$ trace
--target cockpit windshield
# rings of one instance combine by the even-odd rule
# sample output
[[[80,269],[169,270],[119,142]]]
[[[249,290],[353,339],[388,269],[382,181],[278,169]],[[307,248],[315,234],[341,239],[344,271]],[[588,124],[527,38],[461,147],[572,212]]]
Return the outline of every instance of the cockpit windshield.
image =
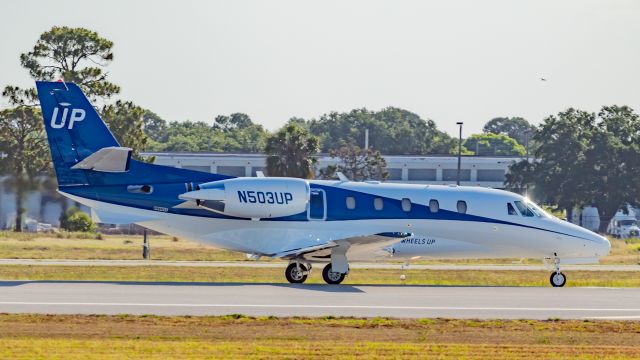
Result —
[[[515,204],[519,211],[522,216],[527,217],[540,217],[549,218],[550,216],[548,213],[534,203],[530,201],[514,201]]]

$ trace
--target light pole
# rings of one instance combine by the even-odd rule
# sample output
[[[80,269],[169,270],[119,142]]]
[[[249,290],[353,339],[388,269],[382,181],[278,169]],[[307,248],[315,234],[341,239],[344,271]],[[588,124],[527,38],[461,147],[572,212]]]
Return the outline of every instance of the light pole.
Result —
[[[525,131],[525,144],[526,154],[526,158],[527,164],[529,161],[529,142],[530,130],[528,129],[526,130]]]
[[[463,122],[458,122],[456,123],[459,127],[459,136],[458,157],[457,176],[457,183],[458,187],[460,185],[461,169],[461,146],[462,132],[462,128]]]

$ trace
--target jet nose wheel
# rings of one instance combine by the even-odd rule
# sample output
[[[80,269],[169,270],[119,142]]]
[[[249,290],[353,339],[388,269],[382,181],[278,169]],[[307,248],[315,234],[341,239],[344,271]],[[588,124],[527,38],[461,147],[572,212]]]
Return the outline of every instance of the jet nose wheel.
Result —
[[[288,265],[285,271],[285,276],[289,283],[297,284],[305,282],[307,278],[308,271],[305,265],[297,263],[292,263]]]
[[[550,281],[552,286],[555,287],[562,287],[565,285],[566,281],[566,276],[561,272],[555,272],[551,274]]]
[[[340,284],[344,279],[346,275],[346,274],[342,273],[334,272],[332,270],[331,262],[324,267],[323,272],[322,271],[324,281],[328,284]]]

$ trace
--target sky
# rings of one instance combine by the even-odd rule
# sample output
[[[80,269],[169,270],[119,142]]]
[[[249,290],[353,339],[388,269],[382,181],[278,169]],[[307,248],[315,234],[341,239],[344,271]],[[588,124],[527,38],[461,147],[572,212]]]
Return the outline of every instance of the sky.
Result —
[[[440,129],[457,135],[456,121],[464,122],[463,136],[480,132],[485,122],[499,116],[520,116],[537,125],[545,117],[571,107],[595,112],[603,105],[628,105],[640,112],[640,1],[628,0],[503,1],[489,0],[406,1],[346,0],[304,1],[300,0],[156,1],[21,0],[0,2],[0,87],[7,85],[33,86],[32,80],[19,63],[19,54],[31,50],[40,34],[55,26],[86,27],[115,42],[113,62],[107,67],[108,78],[123,88],[119,97],[154,111],[167,120],[188,120],[212,122],[216,115],[243,112],[272,131],[292,117],[315,118],[331,111],[344,111],[364,107],[375,111],[388,106],[402,107],[436,123]]]

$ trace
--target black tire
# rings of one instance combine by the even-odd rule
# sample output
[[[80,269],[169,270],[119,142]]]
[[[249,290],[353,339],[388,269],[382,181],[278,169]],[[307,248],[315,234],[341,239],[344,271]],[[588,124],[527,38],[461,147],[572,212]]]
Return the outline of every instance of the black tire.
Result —
[[[565,285],[566,281],[566,276],[561,272],[556,272],[552,273],[550,278],[550,282],[553,287],[562,287]]]
[[[288,282],[295,284],[304,283],[308,276],[306,273],[308,268],[302,264],[298,264],[292,263],[288,265],[285,271],[285,276]],[[300,270],[298,272],[298,265]]]
[[[344,279],[346,275],[347,274],[334,272],[332,270],[331,262],[324,267],[324,268],[322,273],[324,281],[328,284],[340,284]]]

